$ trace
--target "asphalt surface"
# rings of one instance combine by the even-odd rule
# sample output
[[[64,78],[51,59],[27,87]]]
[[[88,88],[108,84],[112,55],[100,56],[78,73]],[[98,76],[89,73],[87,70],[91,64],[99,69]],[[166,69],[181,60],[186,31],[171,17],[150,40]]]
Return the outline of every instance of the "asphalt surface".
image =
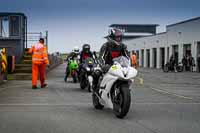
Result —
[[[102,110],[98,110],[94,109],[92,104],[91,93],[89,93],[85,90],[81,90],[78,84],[74,84],[70,81],[66,84],[63,79],[65,69],[63,64],[56,68],[48,74],[48,88],[33,90],[31,88],[31,81],[10,81],[0,86],[0,133],[79,133],[159,133],[200,133],[200,73],[164,73],[160,70],[148,69],[140,69],[131,92],[132,98],[132,104],[128,115],[123,119],[116,118],[111,110],[106,108]]]

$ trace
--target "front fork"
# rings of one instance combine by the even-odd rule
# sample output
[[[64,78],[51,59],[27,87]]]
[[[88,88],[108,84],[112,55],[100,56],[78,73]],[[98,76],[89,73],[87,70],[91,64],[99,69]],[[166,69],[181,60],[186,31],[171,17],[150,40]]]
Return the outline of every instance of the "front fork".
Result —
[[[93,89],[93,78],[90,74],[88,77],[88,78],[90,89],[93,90],[92,87]]]

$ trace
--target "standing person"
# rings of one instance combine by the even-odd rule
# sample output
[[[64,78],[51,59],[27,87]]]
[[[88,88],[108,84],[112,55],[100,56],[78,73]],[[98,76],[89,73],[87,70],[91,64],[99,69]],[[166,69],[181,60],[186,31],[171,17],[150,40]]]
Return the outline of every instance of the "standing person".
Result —
[[[133,67],[137,69],[137,57],[135,52],[134,51],[131,57],[131,62]]]
[[[198,54],[197,61],[198,68],[198,72],[200,72],[200,54]]]
[[[182,60],[183,70],[184,71],[186,71],[186,67],[187,61],[186,56],[184,55]]]
[[[195,61],[193,57],[191,56],[193,55],[190,55],[189,60],[190,71],[193,72],[193,68],[195,65]]]
[[[176,67],[176,61],[174,56],[173,54],[170,58],[170,65],[171,69],[175,71],[176,72],[177,72]]]
[[[190,66],[189,57],[190,56],[186,55],[186,71],[189,71],[190,70]]]
[[[47,49],[44,43],[44,39],[42,38],[40,38],[39,42],[31,47],[29,50],[29,53],[32,54],[32,89],[37,89],[37,85],[38,73],[40,74],[40,78],[41,88],[44,88],[48,85],[45,82],[45,75],[46,65],[49,65],[49,63]]]

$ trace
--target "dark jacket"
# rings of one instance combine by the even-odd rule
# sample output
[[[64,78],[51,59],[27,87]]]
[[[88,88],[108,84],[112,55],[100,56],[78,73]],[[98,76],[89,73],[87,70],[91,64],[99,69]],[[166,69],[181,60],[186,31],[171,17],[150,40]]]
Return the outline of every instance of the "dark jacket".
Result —
[[[197,59],[197,63],[199,67],[200,65],[200,55]]]
[[[76,52],[72,52],[67,56],[67,60],[73,59],[77,57],[78,57],[79,54],[75,53]]]
[[[88,53],[83,52],[85,51],[81,51],[80,56],[80,63],[84,63],[82,62],[89,57],[93,58],[93,55],[91,51]]]
[[[115,42],[109,41],[104,44],[103,45],[100,50],[100,54],[99,56],[104,60],[105,64],[107,64],[112,65],[113,63],[113,59],[120,56],[127,56],[125,57],[130,58],[128,53],[126,45],[122,43],[119,44],[121,45],[116,45]]]

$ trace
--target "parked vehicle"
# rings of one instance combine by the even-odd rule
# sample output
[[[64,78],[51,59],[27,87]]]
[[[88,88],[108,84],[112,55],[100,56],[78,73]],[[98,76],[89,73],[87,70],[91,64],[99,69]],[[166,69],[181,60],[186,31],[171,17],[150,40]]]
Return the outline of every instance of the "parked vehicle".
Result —
[[[109,108],[113,109],[113,110],[115,114],[118,118],[122,118],[126,116],[129,110],[131,103],[131,95],[130,91],[132,87],[132,85],[137,74],[137,70],[135,68],[131,67],[130,62],[126,57],[122,56],[114,59],[114,63],[108,70],[104,70],[103,66],[101,72],[101,76],[99,77],[98,84],[96,88],[94,88],[92,96],[93,104],[96,109],[103,109],[105,105]],[[99,73],[99,69],[95,71],[95,73]]]
[[[168,71],[177,72],[182,72],[183,70],[183,64],[182,63],[178,63],[178,65],[174,64],[176,65],[174,66],[169,62],[165,64],[163,68],[163,72],[170,72]]]

